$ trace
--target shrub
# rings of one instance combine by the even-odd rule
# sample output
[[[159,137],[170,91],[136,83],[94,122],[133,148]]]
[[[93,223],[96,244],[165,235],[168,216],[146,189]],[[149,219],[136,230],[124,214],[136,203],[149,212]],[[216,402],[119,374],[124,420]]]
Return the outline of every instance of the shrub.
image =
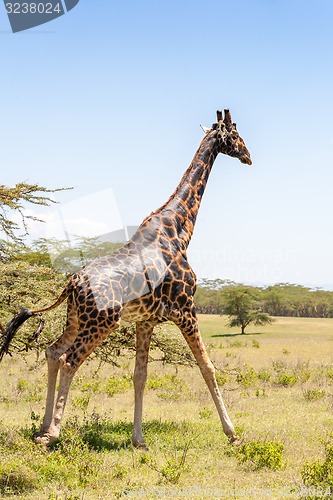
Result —
[[[21,494],[36,489],[38,486],[38,475],[18,458],[17,460],[13,459],[4,463],[0,464],[0,493],[4,495],[9,494]]]
[[[266,369],[264,368],[260,370],[259,371],[257,375],[258,379],[263,382],[269,382],[269,381],[271,378],[271,373]]]
[[[114,396],[115,394],[124,392],[132,387],[132,376],[128,374],[126,374],[120,377],[115,376],[111,376],[108,380],[106,386],[106,393],[110,396]]]
[[[236,381],[241,385],[244,387],[249,387],[253,385],[256,382],[257,378],[257,374],[255,370],[251,367],[247,366],[244,366],[243,369],[239,368],[237,370],[236,377]]]
[[[176,387],[180,387],[181,383],[181,382],[177,377],[175,374],[170,375],[170,374],[161,375],[157,374],[153,376],[148,378],[147,383],[147,389],[157,390],[162,389],[169,390],[167,389],[172,389]]]
[[[310,379],[311,375],[311,371],[309,368],[309,362],[298,362],[295,367],[294,372],[297,376],[299,380],[303,383],[307,382]]]
[[[181,476],[184,471],[189,471],[190,467],[186,463],[187,456],[191,443],[191,439],[185,443],[180,457],[178,454],[172,454],[167,458],[165,462],[162,466],[158,466],[156,461],[153,457],[148,454],[143,455],[140,459],[140,463],[146,465],[159,473],[161,477],[159,482],[164,483],[177,484],[179,481]]]
[[[266,467],[270,469],[278,470],[282,468],[282,455],[284,448],[284,444],[277,442],[263,442],[253,441],[242,444],[236,452],[237,459],[242,463],[247,462],[251,462],[256,469]]]
[[[228,381],[228,377],[223,373],[217,370],[215,374],[218,385],[221,386],[225,385]]]
[[[207,419],[210,418],[213,413],[212,409],[207,407],[208,406],[204,406],[199,412],[199,418],[203,419]]]
[[[156,375],[151,378],[148,378],[147,383],[147,389],[157,390],[157,396],[161,399],[171,401],[176,401],[183,397],[184,395],[188,394],[188,389],[184,381],[178,378],[176,374],[165,374],[161,375]]]
[[[17,390],[24,400],[30,402],[34,402],[41,401],[44,397],[44,390],[43,392],[44,387],[38,380],[33,383],[28,381],[23,378],[19,378],[16,385]]]
[[[305,400],[308,401],[315,401],[320,399],[324,397],[325,395],[325,390],[323,389],[309,388],[307,389],[303,389],[303,395]]]
[[[276,385],[280,385],[284,387],[289,387],[295,385],[297,382],[297,375],[296,375],[293,373],[290,374],[286,373],[281,373],[275,378],[274,382]]]
[[[325,446],[326,458],[322,461],[317,460],[312,462],[306,461],[303,466],[301,473],[303,482],[305,486],[309,487],[313,486],[319,488],[328,488],[333,486],[333,442],[327,442]]]
[[[74,407],[82,409],[84,411],[86,411],[88,407],[90,400],[90,396],[89,394],[85,394],[81,396],[79,396],[77,397],[72,400],[72,403]]]
[[[247,342],[243,342],[239,340],[233,340],[235,341],[230,341],[228,342],[228,346],[229,348],[233,347],[238,348],[247,347]]]
[[[280,373],[285,371],[287,367],[287,365],[284,361],[280,360],[273,360],[272,363],[273,368],[276,373]]]

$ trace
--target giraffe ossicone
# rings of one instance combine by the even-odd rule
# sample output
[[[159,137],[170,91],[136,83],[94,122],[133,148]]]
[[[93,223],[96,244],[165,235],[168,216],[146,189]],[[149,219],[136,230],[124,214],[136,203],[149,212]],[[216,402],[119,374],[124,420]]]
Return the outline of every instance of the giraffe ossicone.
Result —
[[[72,275],[66,287],[53,305],[43,309],[31,311],[24,309],[13,318],[2,333],[0,348],[0,360],[8,350],[10,343],[18,328],[31,316],[51,310],[67,299],[67,320],[64,332],[46,351],[48,378],[46,406],[42,427],[35,441],[45,445],[53,443],[59,436],[64,411],[72,379],[79,367],[98,346],[120,325],[121,321],[136,323],[136,353],[134,373],[134,422],[132,440],[133,446],[146,448],[142,431],[143,394],[147,375],[148,352],[153,329],[159,323],[170,320],[179,327],[195,358],[210,392],[220,417],[223,430],[231,442],[237,441],[237,437],[223,401],[216,379],[214,366],[210,360],[200,334],[193,297],[196,289],[196,277],[187,259],[187,248],[192,236],[201,201],[214,161],[219,153],[238,158],[242,163],[252,165],[250,154],[231,119],[230,110],[217,111],[217,121],[206,133],[192,161],[174,192],[164,204],[144,220],[131,239],[120,248],[108,256],[95,259],[80,271]],[[56,396],[56,382],[59,373],[59,388]]]

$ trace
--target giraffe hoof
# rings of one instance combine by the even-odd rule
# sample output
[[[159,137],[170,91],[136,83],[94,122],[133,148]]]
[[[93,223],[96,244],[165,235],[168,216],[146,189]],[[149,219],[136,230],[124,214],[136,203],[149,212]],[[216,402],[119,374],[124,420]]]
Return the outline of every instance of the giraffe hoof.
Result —
[[[244,439],[243,438],[236,435],[229,437],[229,444],[231,444],[235,446],[240,446],[243,442]]]
[[[137,449],[139,450],[148,452],[149,450],[148,446],[143,442],[132,442],[133,446]]]
[[[39,445],[46,447],[50,446],[55,440],[56,442],[56,438],[52,438],[50,434],[46,433],[36,432],[33,436],[34,442]]]

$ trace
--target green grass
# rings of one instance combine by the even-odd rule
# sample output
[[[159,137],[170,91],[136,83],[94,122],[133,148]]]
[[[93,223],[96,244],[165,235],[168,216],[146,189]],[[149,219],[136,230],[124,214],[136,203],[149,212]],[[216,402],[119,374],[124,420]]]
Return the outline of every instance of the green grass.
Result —
[[[45,406],[46,366],[30,355],[25,359],[19,356],[5,357],[0,368],[0,498],[44,499],[52,500],[139,498],[225,498],[229,499],[306,498],[320,498],[320,488],[324,489],[327,499],[331,482],[325,483],[325,470],[332,470],[330,454],[333,430],[333,320],[322,319],[282,318],[264,328],[249,328],[249,333],[242,336],[235,330],[226,329],[224,317],[201,315],[199,319],[202,334],[218,373],[218,378],[230,416],[244,442],[237,448],[230,446],[222,431],[214,405],[197,368],[171,367],[151,362],[144,402],[144,435],[150,449],[148,453],[133,449],[130,440],[132,430],[133,400],[132,380],[133,360],[124,360],[124,368],[117,368],[105,365],[97,371],[98,361],[85,362],[74,379],[60,440],[47,451],[35,445],[31,439],[33,431],[39,427]]]

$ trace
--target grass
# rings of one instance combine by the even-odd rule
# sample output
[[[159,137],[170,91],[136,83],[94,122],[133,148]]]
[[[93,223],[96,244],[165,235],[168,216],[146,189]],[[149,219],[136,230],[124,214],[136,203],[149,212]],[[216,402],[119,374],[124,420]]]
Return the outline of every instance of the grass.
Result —
[[[96,374],[98,364],[93,359],[82,366],[73,382],[60,440],[49,451],[38,447],[31,440],[32,432],[39,427],[45,405],[46,367],[44,363],[36,363],[33,356],[5,358],[0,366],[0,463],[0,498],[60,500],[138,498],[224,498],[228,499],[307,498],[329,498],[332,479],[325,480],[325,471],[333,470],[331,465],[333,425],[332,413],[333,405],[333,320],[322,319],[282,318],[264,328],[249,327],[249,333],[244,336],[226,328],[224,317],[201,315],[199,319],[202,334],[218,373],[218,379],[231,419],[244,440],[238,448],[230,446],[222,431],[213,403],[197,368],[171,367],[151,362],[144,402],[144,435],[150,449],[148,453],[133,449],[130,442],[133,415],[132,360],[124,360],[123,369],[104,365]]]

